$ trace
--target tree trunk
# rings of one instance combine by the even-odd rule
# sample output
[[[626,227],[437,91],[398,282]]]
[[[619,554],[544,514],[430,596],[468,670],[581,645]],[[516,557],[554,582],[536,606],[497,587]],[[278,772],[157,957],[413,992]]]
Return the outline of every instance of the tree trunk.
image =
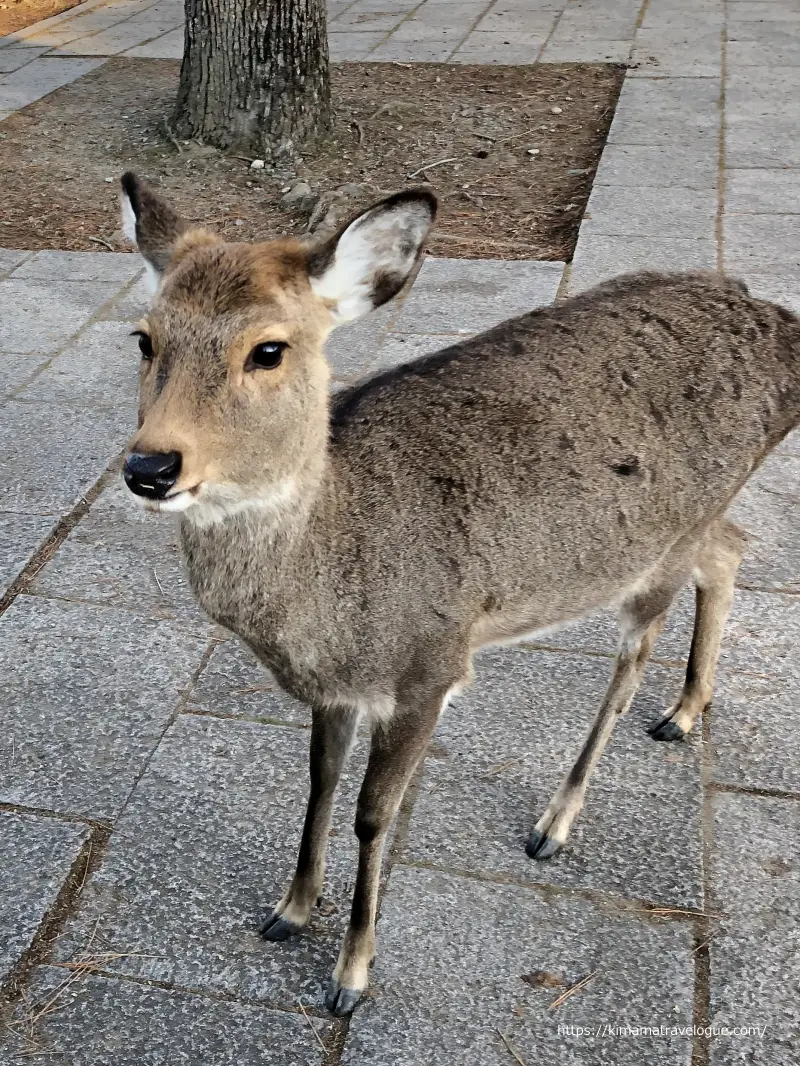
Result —
[[[180,137],[195,137],[223,149],[236,148],[273,163],[290,162],[331,124],[325,0],[185,0],[185,41],[175,122]]]

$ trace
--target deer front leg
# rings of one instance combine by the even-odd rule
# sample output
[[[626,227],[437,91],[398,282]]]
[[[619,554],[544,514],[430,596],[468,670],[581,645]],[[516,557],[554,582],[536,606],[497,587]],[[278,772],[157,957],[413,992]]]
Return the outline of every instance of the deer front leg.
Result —
[[[335,791],[354,740],[359,716],[355,711],[332,708],[313,712],[310,751],[310,794],[294,878],[289,888],[260,929],[261,937],[271,941],[286,940],[302,929],[323,889],[325,861]]]
[[[417,699],[408,698],[398,703],[394,716],[386,726],[377,725],[373,733],[368,766],[359,796],[354,830],[359,841],[359,860],[350,921],[326,996],[326,1005],[336,1016],[350,1013],[368,984],[368,972],[375,953],[375,927],[381,863],[386,836],[410,779],[424,752],[446,700],[446,690],[439,688],[434,692],[420,693]]]

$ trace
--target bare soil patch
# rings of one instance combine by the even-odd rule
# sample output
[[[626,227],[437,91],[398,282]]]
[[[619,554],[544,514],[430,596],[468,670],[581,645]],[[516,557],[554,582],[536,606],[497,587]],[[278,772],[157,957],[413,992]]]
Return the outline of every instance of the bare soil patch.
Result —
[[[166,60],[112,59],[105,65],[0,123],[0,180],[3,190],[0,245],[13,248],[124,249],[116,200],[118,175],[129,167],[162,187],[173,203],[190,219],[212,225],[230,239],[257,240],[285,233],[302,233],[329,211],[342,215],[383,193],[428,180],[442,199],[442,211],[430,251],[450,257],[569,259],[622,83],[623,67],[606,65],[462,66],[438,64],[340,64],[331,68],[336,127],[291,175],[250,168],[251,159],[219,153],[208,145],[176,141],[168,126],[176,93],[179,63]]]
[[[17,31],[76,6],[82,0],[0,0],[0,37]]]

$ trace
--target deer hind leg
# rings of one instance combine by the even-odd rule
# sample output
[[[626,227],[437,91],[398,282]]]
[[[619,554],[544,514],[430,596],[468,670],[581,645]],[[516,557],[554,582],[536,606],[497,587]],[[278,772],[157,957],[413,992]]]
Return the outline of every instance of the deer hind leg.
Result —
[[[638,688],[647,661],[665,623],[667,611],[676,593],[688,579],[694,555],[685,545],[679,544],[645,586],[636,589],[623,604],[620,616],[621,639],[610,682],[597,716],[572,767],[562,782],[528,838],[525,849],[529,857],[541,860],[552,857],[565,843],[575,819],[581,810],[590,777],[610,737],[616,723],[628,709]]]
[[[291,885],[260,929],[261,936],[270,941],[286,940],[302,929],[323,890],[325,858],[335,791],[355,737],[359,716],[355,711],[332,708],[312,711],[312,725],[310,749],[310,793],[295,873]]]
[[[713,526],[698,553],[695,567],[696,601],[694,628],[683,690],[680,697],[667,714],[650,732],[653,738],[660,741],[670,741],[683,738],[689,733],[700,714],[711,703],[715,675],[724,628],[731,608],[736,573],[746,544],[746,535],[731,522],[724,520]]]
[[[358,869],[349,924],[326,996],[326,1007],[338,1016],[350,1013],[367,985],[369,968],[375,955],[375,927],[380,873],[384,846],[388,831],[410,780],[422,756],[452,687],[436,685],[405,694],[398,702],[394,715],[386,725],[376,727],[373,734],[368,765],[358,800],[355,827],[359,845]]]

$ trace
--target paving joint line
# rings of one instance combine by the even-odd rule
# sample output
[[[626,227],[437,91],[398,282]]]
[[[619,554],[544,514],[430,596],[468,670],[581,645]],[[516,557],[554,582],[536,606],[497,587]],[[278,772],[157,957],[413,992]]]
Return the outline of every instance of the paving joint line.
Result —
[[[709,941],[714,932],[709,919],[698,919],[696,924],[694,957],[693,1024],[691,1066],[710,1066],[710,1040],[706,1033],[710,1020],[710,993],[711,971]],[[713,780],[713,746],[711,725],[714,707],[710,704],[702,712],[700,727],[702,742],[700,747],[699,762],[701,793],[700,823],[701,827],[701,864],[703,891],[703,911],[713,912],[712,862],[713,846],[713,806],[711,785]]]
[[[122,818],[141,780],[146,773],[166,734],[176,722],[185,706],[191,692],[206,666],[217,645],[222,642],[217,638],[211,637],[208,642],[201,656],[199,664],[191,674],[164,726],[153,744],[149,753],[143,761],[140,769],[118,811],[117,819]]]
[[[715,221],[715,235],[717,258],[717,271],[724,274],[724,230],[726,187],[726,98],[727,76],[727,0],[723,4],[723,20],[720,32],[721,66],[720,79],[719,114],[718,155],[717,210]]]
[[[777,799],[796,802],[800,801],[800,792],[788,790],[755,787],[744,785],[739,785],[712,780],[707,784],[710,790],[715,793],[741,795],[756,798],[762,798]]]
[[[75,37],[61,41],[56,45],[46,46],[52,50],[38,58],[73,58],[77,59],[84,58],[88,59],[95,58],[106,59],[111,57],[98,55],[76,55],[72,53],[65,55],[59,55],[57,51],[82,40],[87,40],[102,33],[115,29],[119,26],[123,25],[132,19],[151,10],[159,4],[162,0],[154,0],[151,4],[136,11],[109,26],[83,34],[79,34]],[[105,6],[111,7],[111,4],[101,4],[89,10],[95,11]],[[32,33],[26,40],[34,39],[36,34]],[[71,19],[65,19],[64,23],[68,23]],[[74,15],[81,18],[82,13]]]
[[[113,295],[103,302],[81,325],[74,333],[70,334],[56,350],[54,354],[33,373],[30,378],[16,388],[7,398],[21,402],[38,402],[22,400],[16,395],[35,381],[47,370],[51,368],[55,360],[74,346],[80,339],[83,332],[100,321],[119,321],[121,325],[125,324],[123,320],[107,319],[102,319],[98,317],[121,298],[129,293],[144,274],[144,268],[141,268],[133,278],[119,286]],[[14,271],[24,264],[19,262],[6,280],[34,281],[47,279],[25,278],[14,278]],[[98,252],[89,254],[103,255],[104,253]],[[41,251],[48,251],[52,249],[41,249]],[[101,280],[95,284],[104,284]],[[112,408],[119,405],[110,405]]]
[[[108,823],[102,820],[78,814],[69,814],[45,808],[10,802],[0,801],[0,811],[38,817],[49,818],[73,825],[81,825],[102,831],[110,831],[113,827]]]
[[[461,48],[475,30],[479,24],[488,14],[499,0],[489,0],[487,6],[481,10],[480,14],[474,19],[466,33],[459,41],[455,48],[451,50],[445,62],[450,63],[455,55]]]
[[[4,614],[18,596],[27,593],[33,581],[44,566],[53,556],[66,538],[88,512],[93,504],[111,480],[118,473],[124,453],[119,453],[111,461],[91,487],[81,494],[79,501],[67,514],[58,519],[53,529],[40,547],[32,554],[27,563],[0,598],[0,618]]]
[[[484,884],[497,884],[521,889],[550,898],[572,898],[581,899],[596,906],[610,908],[614,913],[625,914],[653,922],[694,922],[700,919],[709,920],[716,916],[695,908],[663,901],[637,899],[593,888],[517,879],[512,876],[419,860],[408,858],[399,858],[395,865],[415,869],[448,874]]]
[[[544,52],[556,32],[562,18],[569,5],[568,1],[557,14],[543,43],[537,54],[536,63],[544,62],[542,58]]]
[[[38,967],[47,963],[68,920],[73,917],[79,905],[84,886],[95,869],[99,866],[112,831],[110,827],[101,828],[95,824],[70,869],[54,902],[41,921],[31,944],[14,965],[0,986],[0,1004],[4,1001],[11,1004],[18,999],[33,973]]]
[[[366,54],[365,59],[369,57],[376,49],[387,43],[393,34],[423,7],[427,0],[421,0],[418,4],[403,15],[399,22],[390,29],[384,35]],[[344,60],[341,62],[354,62],[351,60]],[[357,62],[362,62],[365,60],[354,60]],[[399,62],[397,61],[388,61],[391,62]]]
[[[311,728],[311,723],[296,723],[267,716],[245,715],[221,712],[191,707],[185,707],[179,712],[179,716],[206,717],[220,721],[239,722],[248,722],[252,724],[290,728],[308,732]]]

